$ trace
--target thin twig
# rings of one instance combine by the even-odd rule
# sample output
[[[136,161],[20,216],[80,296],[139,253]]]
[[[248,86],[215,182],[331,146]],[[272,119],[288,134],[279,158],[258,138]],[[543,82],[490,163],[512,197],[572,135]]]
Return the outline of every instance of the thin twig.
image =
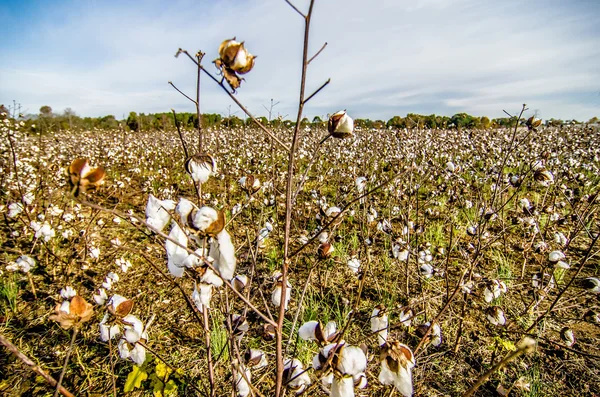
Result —
[[[184,152],[185,156],[185,159],[189,158],[189,154],[187,148],[179,123],[178,124],[176,113],[174,109],[171,109],[174,116],[174,122],[180,138]]]
[[[297,7],[292,4],[289,0],[285,0],[285,2],[301,16],[304,18],[307,18],[307,16],[300,11]]]
[[[33,371],[42,377],[48,383],[52,386],[56,386],[58,383],[53,377],[48,374],[32,360],[24,354],[2,334],[0,334],[0,344],[4,345],[4,346],[20,360],[25,364]],[[76,397],[62,386],[59,386],[58,389],[61,394],[68,397]]]
[[[225,91],[228,95],[248,117],[250,117],[257,126],[266,133],[287,151],[290,149],[280,140],[267,128],[254,117],[241,102],[237,99],[233,93],[229,91],[222,81],[220,81],[210,73],[192,57],[184,49],[183,53],[185,53],[188,57],[193,62],[200,67],[203,72],[207,75]]]
[[[62,370],[57,383],[54,395],[54,397],[57,397],[60,391],[61,387],[62,381],[66,372],[70,357],[76,338],[78,331],[78,327],[74,327],[72,336],[70,344],[68,349],[66,355]]]
[[[330,83],[331,79],[330,78],[324,83],[315,91],[307,98],[303,101],[303,104],[305,104],[316,95]]]
[[[179,89],[170,81],[167,83],[169,84],[175,89],[182,95],[192,102],[192,103],[196,104],[196,101],[184,93]]]
[[[328,44],[326,41],[321,48],[321,49],[317,51],[317,53],[310,58],[307,62],[307,64],[309,64],[325,49]]]

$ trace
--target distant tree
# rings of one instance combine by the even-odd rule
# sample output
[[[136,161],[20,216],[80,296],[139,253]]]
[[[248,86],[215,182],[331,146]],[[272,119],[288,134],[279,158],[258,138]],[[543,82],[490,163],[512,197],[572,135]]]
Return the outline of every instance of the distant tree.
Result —
[[[598,117],[593,117],[586,123],[591,124],[598,123],[599,121]]]
[[[321,124],[323,122],[321,118],[319,116],[315,116],[312,121],[313,124]]]
[[[485,129],[486,129],[490,128],[491,124],[491,122],[489,118],[485,116],[484,115],[481,119],[481,127]]]
[[[128,117],[126,121],[126,124],[131,131],[137,132],[139,128],[139,124],[136,112],[131,111],[133,112],[130,112]]]
[[[400,116],[395,116],[388,120],[386,124],[387,127],[396,128],[404,128],[406,127],[405,120]]]
[[[43,117],[49,118],[52,117],[52,108],[49,106],[45,105],[40,108],[40,115]]]
[[[76,113],[72,108],[68,107],[63,111],[63,114],[64,118],[68,121],[69,127],[69,129],[73,130],[73,119],[77,117]]]

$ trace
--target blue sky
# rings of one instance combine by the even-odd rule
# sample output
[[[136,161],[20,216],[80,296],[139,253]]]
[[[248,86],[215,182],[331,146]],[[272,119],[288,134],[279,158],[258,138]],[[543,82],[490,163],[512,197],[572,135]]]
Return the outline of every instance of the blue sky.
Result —
[[[600,114],[600,1],[516,0],[492,1],[478,0],[316,0],[311,34],[311,53],[328,41],[327,49],[309,66],[307,88],[309,92],[331,77],[331,84],[307,104],[306,113],[310,118],[345,109],[356,118],[388,119],[395,115],[411,113],[452,115],[459,112],[500,117],[503,109],[516,113],[523,102],[542,117],[585,120]],[[113,114],[119,118],[131,112],[193,111],[193,105],[166,84],[170,80],[187,93],[194,93],[195,66],[186,59],[173,57],[178,47],[206,52],[205,64],[210,71],[221,40],[237,36],[257,58],[256,65],[237,94],[253,113],[264,116],[271,98],[280,103],[274,110],[275,115],[294,115],[298,95],[303,22],[283,0],[211,1],[200,0],[162,1],[12,1],[0,0],[0,103],[11,104],[14,99],[32,114],[43,105],[50,105],[56,113],[70,107],[83,117]],[[231,101],[213,82],[203,78],[202,111],[227,114]],[[305,11],[309,0],[297,0],[293,3]]]

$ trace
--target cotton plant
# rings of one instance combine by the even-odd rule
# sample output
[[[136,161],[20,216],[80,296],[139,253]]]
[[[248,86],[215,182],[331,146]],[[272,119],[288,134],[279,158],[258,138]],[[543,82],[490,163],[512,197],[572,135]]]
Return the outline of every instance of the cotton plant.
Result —
[[[235,273],[236,264],[235,249],[230,235],[225,229],[225,217],[223,212],[207,207],[198,208],[188,200],[182,198],[175,209],[190,237],[199,245],[203,246],[204,240],[209,239],[210,248],[208,254],[213,260],[213,265],[223,279],[231,280]],[[167,240],[167,253],[170,260],[169,270],[177,277],[182,277],[184,269],[183,262],[189,256],[186,250]],[[187,247],[188,237],[184,231],[175,223],[171,231],[175,240]]]
[[[350,270],[351,271],[355,274],[358,274],[361,270],[361,262],[358,258],[354,257],[352,257],[347,261],[347,265]]]
[[[117,347],[121,358],[125,360],[130,360],[139,366],[140,366],[146,361],[146,350],[143,345],[148,339],[148,330],[154,320],[154,315],[148,321],[144,327],[141,321],[134,321],[131,318],[129,323],[125,323],[123,333]]]
[[[498,326],[504,326],[506,323],[506,318],[504,313],[500,307],[496,306],[493,306],[485,310],[486,317],[488,321],[489,322],[493,325]]]
[[[272,223],[267,221],[266,223],[265,221],[265,226],[259,230],[255,243],[259,248],[263,248],[265,245],[267,239],[270,234],[273,230],[273,226]]]
[[[416,330],[417,335],[422,338],[427,334],[427,340],[426,338],[427,343],[435,347],[439,347],[442,342],[442,334],[440,325],[436,321],[433,325],[433,327],[431,327],[431,322],[427,322],[418,326]],[[430,332],[429,327],[431,330]]]
[[[61,303],[56,305],[54,312],[54,314],[49,317],[50,320],[58,322],[63,329],[77,328],[82,324],[90,320],[93,314],[93,307],[85,299],[78,295],[72,287],[68,286],[60,290],[59,294],[63,300]]]
[[[35,221],[31,221],[30,224],[31,229],[35,232],[34,237],[37,239],[42,239],[47,242],[55,236],[56,232],[48,222],[41,224]]]
[[[113,295],[109,300],[106,306],[106,312],[102,320],[99,325],[100,336],[100,340],[104,342],[114,339],[118,339],[117,347],[121,358],[130,360],[138,365],[142,365],[145,361],[146,351],[142,344],[146,342],[148,338],[148,329],[154,318],[154,316],[150,319],[145,327],[140,319],[131,313],[133,306],[133,301],[126,298],[120,295]]]
[[[209,154],[197,154],[188,158],[185,163],[185,169],[191,177],[194,182],[200,184],[206,183],[211,176],[215,175],[217,170],[217,166],[215,158]]]
[[[321,345],[329,343],[333,341],[337,336],[337,324],[333,321],[328,322],[324,327],[319,321],[312,320],[305,323],[299,328],[298,333],[300,338],[306,341],[314,341]]]
[[[12,272],[19,271],[23,273],[29,273],[32,268],[36,265],[35,259],[28,255],[22,255],[14,262],[6,266],[6,270]]]

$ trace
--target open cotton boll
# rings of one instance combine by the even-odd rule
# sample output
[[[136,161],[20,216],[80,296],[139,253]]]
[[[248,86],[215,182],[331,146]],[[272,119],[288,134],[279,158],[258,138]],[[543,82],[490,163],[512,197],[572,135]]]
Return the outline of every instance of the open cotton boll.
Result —
[[[216,170],[216,161],[211,155],[207,154],[197,154],[187,159],[185,163],[185,168],[195,182],[201,184],[206,182],[209,178]]]
[[[204,232],[209,228],[212,223],[218,220],[218,213],[214,208],[204,206],[197,211],[194,217],[193,222],[195,227]]]
[[[388,316],[385,312],[385,308],[377,307],[372,311],[371,322],[371,332],[376,333],[378,338],[378,343],[380,346],[386,343],[388,335]]]
[[[271,298],[272,303],[275,307],[279,307],[281,304],[282,288],[282,284],[280,280],[276,285],[275,288],[272,293]],[[287,310],[289,303],[291,295],[291,289],[292,291],[291,284],[287,281],[287,285],[285,297],[285,309]]]
[[[198,310],[202,312],[205,307],[210,309],[210,303],[212,296],[212,284],[205,284],[201,283],[195,287],[191,297]]]
[[[393,372],[389,367],[386,361],[384,360],[381,365],[381,370],[378,378],[380,382],[384,385],[389,385],[393,384],[396,388],[403,396],[408,397],[412,396],[413,392],[412,379],[412,375],[410,370],[399,365],[398,372]]]
[[[172,200],[167,200],[161,201],[151,194],[150,193],[148,200],[145,213],[147,218],[146,222],[151,226],[161,231],[163,230],[168,223],[170,219],[170,214],[166,211],[175,209],[176,203]]]
[[[223,279],[218,275],[211,269],[207,267],[204,273],[199,280],[203,283],[210,284],[216,287],[221,287],[223,284]]]
[[[183,265],[184,260],[188,257],[188,251],[172,242],[166,239],[165,246],[167,254],[169,272],[176,277],[182,277],[184,272],[185,267]],[[187,247],[188,240],[185,234],[178,224],[174,223],[171,230],[169,237],[185,247]]]
[[[336,333],[336,323],[333,321],[328,322],[324,328],[321,326],[320,322],[316,321],[309,321],[301,326],[299,330],[299,335],[303,340],[310,341],[317,341],[321,343],[331,341],[335,337]]]
[[[367,364],[367,360],[366,356],[364,352],[360,347],[354,346],[344,346],[341,351],[337,368],[341,373],[353,376],[357,375],[361,373],[365,372]]]
[[[184,198],[180,198],[179,202],[175,208],[175,211],[180,218],[183,225],[188,227],[188,218],[190,214],[193,210],[198,208],[189,200]]]
[[[227,231],[223,229],[222,231],[217,234],[216,238],[211,241],[209,256],[214,259],[214,266],[224,280],[231,280],[234,275],[236,266],[235,249],[231,240],[231,238]]]
[[[384,385],[394,385],[397,390],[405,397],[409,397],[413,395],[412,376],[411,370],[415,365],[415,359],[413,354],[409,347],[396,341],[392,341],[382,347],[380,356],[381,360],[381,367],[378,379]]]
[[[201,249],[197,249],[194,254],[190,254],[186,257],[182,263],[182,266],[188,268],[194,268],[202,264],[203,262],[202,258],[205,256],[205,250]]]
[[[354,379],[350,376],[343,376],[341,377],[334,377],[331,386],[331,392],[330,397],[355,397],[354,388]]]
[[[236,383],[237,395],[240,397],[247,397],[250,393],[250,386],[248,382],[251,381],[251,374],[250,370],[246,368],[242,365],[237,368],[236,379]]]
[[[290,358],[284,360],[284,372],[285,378],[288,382],[287,384],[290,388],[294,389],[296,394],[300,394],[305,390],[307,386],[311,384],[311,380],[307,372],[305,372],[302,363],[297,359],[288,359]]]

